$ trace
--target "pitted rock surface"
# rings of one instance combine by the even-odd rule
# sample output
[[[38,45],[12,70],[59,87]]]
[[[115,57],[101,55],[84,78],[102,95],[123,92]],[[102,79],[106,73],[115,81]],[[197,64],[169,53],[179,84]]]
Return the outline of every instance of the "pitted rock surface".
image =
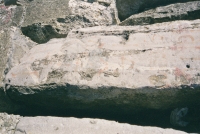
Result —
[[[20,119],[20,116],[16,115],[9,115],[5,113],[0,113],[0,133],[3,134],[15,134],[15,130],[18,123]]]

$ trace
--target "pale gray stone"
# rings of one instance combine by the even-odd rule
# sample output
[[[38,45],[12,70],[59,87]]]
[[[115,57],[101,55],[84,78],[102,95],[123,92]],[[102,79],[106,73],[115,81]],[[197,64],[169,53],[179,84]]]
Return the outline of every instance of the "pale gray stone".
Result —
[[[12,99],[20,101],[30,105],[32,104],[41,105],[41,100],[43,106],[59,108],[80,108],[84,109],[91,108],[114,110],[124,106],[124,110],[136,110],[141,108],[162,109],[167,109],[177,107],[180,105],[189,105],[200,102],[199,98],[200,92],[199,88],[200,80],[199,69],[200,63],[198,62],[200,57],[199,48],[199,36],[200,20],[192,21],[179,21],[145,26],[125,27],[116,26],[108,27],[99,27],[85,28],[71,31],[66,39],[54,39],[47,43],[36,46],[20,60],[20,64],[12,68],[6,76],[7,84],[7,92]],[[52,102],[59,105],[51,105],[52,98],[60,98]],[[109,109],[109,106],[113,106],[113,109]]]
[[[115,13],[116,9],[114,1],[106,1],[111,3],[108,5],[102,5],[102,2],[98,3],[99,2],[90,3],[78,0],[73,0],[51,1],[43,1],[39,0],[29,1],[24,0],[12,1],[8,0],[3,2],[10,6],[6,6],[3,4],[0,5],[0,58],[0,74],[0,87],[3,92],[5,86],[4,79],[5,76],[12,67],[18,65],[23,55],[29,51],[33,46],[38,45],[34,41],[45,42],[52,38],[66,37],[69,31],[73,28],[77,28],[93,26],[98,25],[106,25],[117,24],[115,18],[117,14]],[[8,108],[0,107],[0,111],[4,112]],[[2,98],[2,104],[6,104],[9,99],[3,100]],[[30,38],[24,36],[24,35],[33,37],[31,42]],[[22,6],[11,5],[16,3]],[[9,109],[11,104],[9,101],[8,105]],[[1,95],[4,96],[5,93]]]
[[[16,115],[9,115],[5,113],[0,113],[0,133],[3,134],[15,134],[15,130],[18,122],[19,122],[20,118],[20,116]]]
[[[181,131],[170,129],[164,129],[156,127],[144,127],[133,125],[123,123],[119,123],[114,121],[110,121],[98,119],[92,119],[86,118],[82,119],[72,118],[68,118],[48,117],[25,117],[20,120],[20,121],[16,128],[16,130],[15,134],[40,134],[38,133],[45,134],[67,134],[65,133],[72,134],[105,134],[103,133],[110,134],[161,134],[159,133],[166,134],[185,134],[187,133]]]

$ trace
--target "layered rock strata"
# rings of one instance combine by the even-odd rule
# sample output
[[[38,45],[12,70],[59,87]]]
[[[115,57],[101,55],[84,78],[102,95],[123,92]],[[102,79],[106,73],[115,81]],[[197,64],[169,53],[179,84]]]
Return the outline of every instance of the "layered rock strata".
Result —
[[[199,123],[197,127],[190,124],[199,121],[198,113],[193,115],[196,119],[190,118],[190,114],[194,111],[199,111],[196,106],[200,106],[200,77],[199,66],[200,48],[199,44],[200,38],[199,1],[195,0],[124,0],[62,0],[58,1],[52,0],[0,0],[0,95],[0,112],[27,114],[31,111],[31,115],[55,115],[58,110],[58,116],[67,116],[64,112],[75,111],[80,113],[85,111],[89,114],[94,114],[100,117],[99,113],[118,115],[118,113],[136,115],[135,112],[144,111],[149,114],[152,111],[168,111],[173,110],[171,114],[167,113],[170,117],[166,117],[175,126],[184,126],[191,125],[195,131],[199,131]],[[45,133],[64,132],[82,129],[76,133],[102,133],[107,132],[130,133],[134,130],[134,133],[152,133],[158,132],[169,133],[176,133],[177,131],[170,130],[142,128],[100,120],[91,119],[87,119],[40,117],[29,117],[25,118],[6,114],[0,114],[0,133]],[[117,26],[119,19],[124,21],[119,24],[125,26]],[[70,130],[62,126],[70,126]],[[189,21],[176,21],[178,20],[191,20]],[[129,25],[139,25],[137,26],[127,26]],[[73,112],[72,116],[77,116]],[[127,129],[122,131],[122,127]],[[54,111],[49,113],[45,111]],[[171,21],[166,23],[161,22]]]
[[[134,110],[143,108],[158,109],[165,109],[174,108],[180,106],[190,105],[199,102],[200,89],[199,60],[199,40],[200,36],[199,32],[200,20],[193,21],[180,21],[168,23],[164,23],[146,26],[124,27],[117,26],[109,27],[95,27],[76,30],[72,30],[66,39],[54,39],[47,43],[36,46],[21,59],[21,63],[17,66],[13,67],[6,76],[7,83],[6,87],[6,91],[11,98],[28,105],[37,105],[56,108],[77,108],[86,109],[91,108],[109,110],[119,109],[123,107],[124,111],[129,110]],[[114,109],[109,109],[111,105]]]
[[[62,38],[66,37],[69,31],[74,28],[95,26],[102,25],[109,25],[117,23],[117,16],[116,9],[114,1],[107,1],[95,1],[92,3],[78,0],[74,0],[50,1],[40,1],[12,0],[4,0],[5,6],[1,1],[0,8],[0,46],[0,87],[2,92],[5,85],[4,80],[5,76],[12,67],[19,64],[20,60],[24,54],[28,52],[31,48],[39,43],[46,42],[52,38]],[[8,101],[8,108],[4,107],[0,107],[0,111],[8,111],[4,109],[9,109],[11,104]],[[1,96],[5,96],[6,93],[1,92]],[[7,101],[2,101],[3,105],[6,104]],[[27,36],[31,38],[27,38]],[[102,4],[105,3],[106,5]]]

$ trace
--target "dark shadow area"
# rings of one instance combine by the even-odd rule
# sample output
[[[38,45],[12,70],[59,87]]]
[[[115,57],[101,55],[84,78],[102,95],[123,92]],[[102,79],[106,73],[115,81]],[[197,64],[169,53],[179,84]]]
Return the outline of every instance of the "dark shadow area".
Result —
[[[153,18],[149,19],[150,21],[149,25],[150,24],[154,24],[157,23],[168,22],[180,20],[195,20],[200,18],[200,10],[196,11],[188,12],[187,14],[183,14],[179,16],[172,16],[164,18]],[[188,66],[187,67],[188,69]]]
[[[66,34],[59,34],[59,29],[55,29],[50,25],[44,25],[44,26],[38,23],[39,24],[34,24],[26,27],[22,27],[21,29],[23,34],[28,37],[33,41],[40,44],[42,43],[46,43],[47,42],[51,39],[56,38],[64,38],[68,35]]]
[[[139,112],[135,113],[134,113],[130,111],[126,112],[122,111],[112,111],[93,109],[82,110],[80,109],[59,109],[53,110],[48,108],[33,106],[27,106],[27,107],[16,112],[15,114],[23,116],[47,116],[66,117],[87,118],[94,118],[110,120],[119,122],[120,123],[128,123],[133,125],[146,126],[151,126],[165,128],[172,128],[178,130],[184,131],[190,133],[200,133],[200,105],[195,105],[193,106],[188,106],[189,110],[188,117],[190,118],[190,122],[188,126],[186,127],[175,127],[170,124],[170,116],[172,109],[162,110],[144,109]]]
[[[12,5],[17,5],[17,0],[4,0],[4,4],[7,6]]]
[[[140,13],[145,11],[151,9],[161,6],[165,6],[171,4],[180,3],[189,2],[189,0],[125,0],[127,1],[121,0],[116,0],[116,7],[117,5],[119,19],[122,21],[126,19],[132,15],[137,14],[135,13]],[[196,0],[191,0],[194,1],[198,1]]]
[[[133,19],[128,20],[128,19],[121,23],[120,25],[124,26],[123,25],[129,26],[130,24],[130,26],[137,25],[147,25],[159,23],[168,22],[176,21],[181,20],[195,20],[200,18],[200,10],[196,11],[189,12],[186,14],[179,15],[175,15],[159,18],[158,16],[157,18],[151,17],[144,17],[134,18],[134,22]],[[188,68],[189,68],[189,65],[185,66]]]
[[[52,116],[65,117],[88,118],[96,118],[117,121],[121,123],[128,123],[133,125],[148,126],[155,126],[163,128],[171,128],[191,133],[200,133],[200,106],[199,95],[200,91],[199,86],[195,84],[190,86],[183,85],[178,88],[171,88],[159,90],[154,88],[148,87],[141,89],[137,89],[131,90],[126,88],[112,87],[100,87],[95,90],[89,87],[82,89],[80,86],[67,84],[58,85],[54,83],[50,84],[45,84],[38,87],[26,87],[10,86],[9,90],[7,90],[7,94],[9,98],[19,104],[26,105],[22,110],[22,108],[16,112],[11,114],[18,114],[24,116]],[[188,106],[188,115],[184,116],[184,119],[188,119],[186,121],[190,122],[188,126],[184,127],[175,127],[170,124],[170,119],[171,113],[174,109],[179,108],[183,108]],[[115,90],[121,92],[115,97],[112,96]],[[20,93],[19,90],[20,89],[27,92]]]
[[[20,4],[16,3],[19,1],[17,0],[4,0],[4,4],[7,6],[12,5],[16,5],[20,6]],[[30,2],[34,0],[26,0],[26,2]]]

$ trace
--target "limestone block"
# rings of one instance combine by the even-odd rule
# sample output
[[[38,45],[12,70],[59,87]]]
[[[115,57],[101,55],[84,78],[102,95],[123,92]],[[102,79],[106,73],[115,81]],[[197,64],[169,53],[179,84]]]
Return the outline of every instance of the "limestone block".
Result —
[[[200,64],[199,60],[200,54],[199,45],[200,33],[199,35],[200,20],[192,21],[180,21],[143,26],[124,27],[120,26],[83,28],[78,30],[72,30],[66,39],[55,39],[45,44],[42,44],[34,47],[20,60],[20,64],[12,68],[6,76],[7,86],[6,91],[11,98],[25,103],[57,108],[92,108],[113,110],[122,107],[126,110],[141,108],[166,109],[195,104],[200,103],[200,90],[199,86],[200,82],[199,68]],[[113,105],[113,109],[109,108]]]
[[[145,127],[133,125],[131,125],[123,123],[119,123],[114,121],[110,121],[98,119],[92,119],[86,118],[82,119],[72,118],[68,118],[48,117],[25,117],[20,120],[20,121],[16,128],[16,130],[15,134],[30,134],[28,133],[35,134],[41,133],[46,134],[62,134],[66,133],[81,134],[104,134],[102,133],[111,134],[137,134],[161,134],[159,133],[166,134],[172,133],[175,134],[185,134],[187,133],[181,131],[170,129],[164,129],[156,127]]]

